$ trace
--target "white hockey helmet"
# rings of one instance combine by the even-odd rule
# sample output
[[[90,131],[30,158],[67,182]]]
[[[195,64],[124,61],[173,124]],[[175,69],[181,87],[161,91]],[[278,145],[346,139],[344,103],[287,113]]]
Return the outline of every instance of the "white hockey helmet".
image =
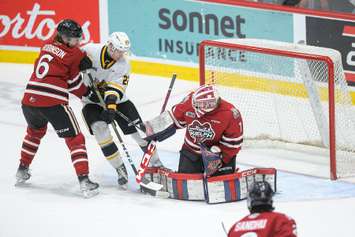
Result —
[[[202,85],[193,93],[192,98],[192,105],[195,110],[196,114],[200,117],[204,115],[204,114],[212,111],[218,107],[219,99],[220,98],[217,91],[215,86],[213,85]]]
[[[110,36],[107,42],[107,46],[108,44],[112,44],[113,48],[118,50],[120,51],[127,52],[130,50],[130,46],[131,46],[129,38],[125,32],[113,32]]]

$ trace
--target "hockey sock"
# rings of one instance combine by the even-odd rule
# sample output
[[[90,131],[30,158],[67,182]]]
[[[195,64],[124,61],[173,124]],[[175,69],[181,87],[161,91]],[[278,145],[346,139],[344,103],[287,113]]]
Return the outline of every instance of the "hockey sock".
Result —
[[[100,147],[107,161],[116,169],[120,167],[122,163],[122,159],[120,155],[119,151],[116,145],[113,141],[113,139],[111,135],[109,139],[105,141],[99,142]]]
[[[78,176],[83,175],[88,175],[89,172],[88,163],[87,153],[85,143],[85,139],[81,132],[79,134],[74,137],[69,137],[65,138],[65,141],[70,151],[72,163]]]
[[[22,144],[21,155],[20,163],[25,166],[28,167],[31,163],[37,151],[40,144],[41,139],[46,133],[47,129],[46,125],[45,127],[38,129],[27,127],[26,135],[25,136]]]
[[[122,162],[123,162],[118,149],[116,145],[113,141],[113,138],[106,123],[102,121],[98,121],[93,124],[91,128],[95,136],[95,138],[101,149],[107,161],[116,169],[117,169],[121,166]]]

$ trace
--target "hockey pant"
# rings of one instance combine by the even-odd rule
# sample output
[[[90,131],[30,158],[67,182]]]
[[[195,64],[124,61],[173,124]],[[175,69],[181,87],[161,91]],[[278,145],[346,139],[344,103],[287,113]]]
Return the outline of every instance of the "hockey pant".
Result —
[[[182,148],[180,152],[180,157],[178,169],[178,173],[191,173],[189,174],[196,173],[204,173],[204,168],[201,154],[197,154],[185,148]],[[213,176],[217,176],[227,174],[234,173],[235,169],[235,158],[236,157],[232,158],[230,162],[226,164],[223,164],[221,168],[215,173],[214,172]]]
[[[21,152],[21,157],[20,161],[24,166],[28,167],[31,163],[38,149],[41,140],[44,136],[46,134],[48,121],[52,125],[59,137],[64,138],[71,155],[71,159],[77,175],[86,175],[89,173],[87,153],[85,143],[85,139],[81,132],[77,121],[71,108],[67,105],[59,105],[48,107],[34,107],[22,105],[22,110],[25,118],[28,125],[25,137],[24,136]],[[56,153],[53,150],[53,155]]]

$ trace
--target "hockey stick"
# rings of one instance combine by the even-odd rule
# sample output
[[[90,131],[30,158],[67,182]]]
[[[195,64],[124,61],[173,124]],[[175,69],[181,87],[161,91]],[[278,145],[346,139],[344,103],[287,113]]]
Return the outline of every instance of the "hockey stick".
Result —
[[[116,115],[117,114],[122,118],[128,123],[128,126],[132,126],[132,125],[134,126],[141,131],[145,133],[146,131],[145,125],[142,123],[138,121],[133,121],[129,119],[126,115],[119,111],[116,111]]]
[[[228,233],[222,220],[221,224],[225,234],[226,234],[227,237],[228,235]]]
[[[145,133],[146,131],[145,125],[142,123],[137,122],[139,121],[133,121],[131,120],[125,115],[121,112],[120,111],[116,111],[116,113],[128,123],[128,126],[134,126],[141,131]],[[169,98],[174,84],[176,79],[177,75],[174,73],[171,80],[168,90],[168,91],[165,98],[160,114],[164,112]]]
[[[144,177],[145,172],[147,168],[151,158],[153,155],[156,149],[156,141],[152,140],[153,141],[150,141],[147,147],[147,149],[143,156],[143,157],[139,166],[138,172],[136,176],[136,180],[138,183],[141,182]],[[166,94],[164,102],[160,113],[162,113],[164,112],[169,98],[174,84],[177,76],[174,72],[168,90],[167,94]]]
[[[171,80],[168,90],[168,92],[167,93],[162,107],[161,110],[160,114],[164,112],[167,104],[168,100],[170,97],[171,92],[176,79],[177,75],[174,73]]]
[[[144,178],[139,183],[142,189],[143,190],[147,193],[151,194],[153,196],[166,197],[166,198],[170,195],[166,192],[159,191],[163,188],[163,185],[156,183],[150,181]],[[117,129],[117,125],[116,124],[114,120],[111,124],[112,127],[122,147],[131,166],[136,176],[138,172],[128,152],[128,150],[125,145]],[[103,108],[105,110],[107,109],[105,105],[105,103],[98,89],[90,72],[86,72],[89,77],[92,88],[96,94],[99,100],[100,104]]]

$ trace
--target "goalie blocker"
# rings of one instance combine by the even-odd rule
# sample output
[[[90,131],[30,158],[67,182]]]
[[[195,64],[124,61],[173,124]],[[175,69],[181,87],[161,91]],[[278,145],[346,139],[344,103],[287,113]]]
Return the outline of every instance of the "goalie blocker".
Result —
[[[252,184],[257,181],[267,181],[271,186],[274,192],[276,192],[276,169],[272,168],[255,168],[231,174],[212,177],[208,178],[204,178],[203,174],[195,174],[177,173],[165,168],[148,168],[145,174],[145,178],[152,181],[163,185],[163,190],[169,193],[170,198],[182,200],[203,200],[210,204],[232,202],[242,200],[247,198],[247,191]]]

